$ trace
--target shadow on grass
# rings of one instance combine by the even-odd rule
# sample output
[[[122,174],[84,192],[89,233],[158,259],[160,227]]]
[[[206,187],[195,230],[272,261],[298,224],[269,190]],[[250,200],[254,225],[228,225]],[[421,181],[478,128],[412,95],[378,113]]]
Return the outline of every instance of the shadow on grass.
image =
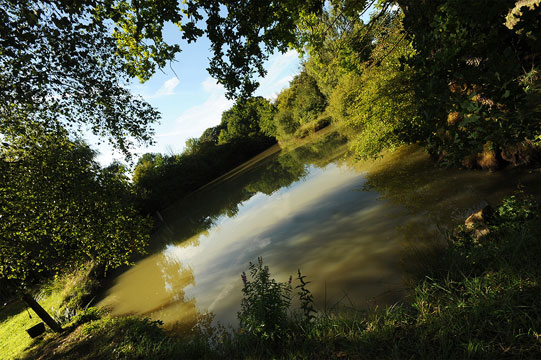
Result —
[[[207,334],[198,333],[199,337],[191,335],[182,336],[174,335],[163,329],[160,322],[130,316],[115,318],[106,316],[101,319],[84,324],[78,327],[69,327],[64,334],[41,341],[25,353],[22,359],[43,360],[60,359],[64,360],[107,359],[165,359],[186,358],[191,359],[210,358],[218,358],[207,344],[210,338]]]
[[[24,311],[27,306],[22,300],[18,299],[0,308],[0,323],[13,316],[18,314],[23,311]]]

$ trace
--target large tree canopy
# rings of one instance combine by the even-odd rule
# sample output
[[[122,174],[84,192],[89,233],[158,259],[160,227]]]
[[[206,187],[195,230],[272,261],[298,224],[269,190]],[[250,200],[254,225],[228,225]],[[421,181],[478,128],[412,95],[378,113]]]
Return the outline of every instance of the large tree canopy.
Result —
[[[299,46],[298,26],[303,18],[315,16],[322,13],[324,1],[320,0],[307,0],[303,1],[291,0],[256,0],[248,1],[226,0],[217,1],[211,0],[192,1],[201,7],[201,12],[205,15],[207,27],[205,31],[212,43],[211,48],[214,54],[210,62],[209,73],[227,88],[229,96],[243,96],[250,95],[259,84],[254,79],[254,74],[264,75],[266,73],[263,65],[269,54],[277,49],[283,52],[294,46]]]
[[[0,156],[0,278],[12,279],[16,285],[31,285],[36,281],[60,271],[65,267],[74,266],[90,260],[111,267],[115,267],[130,261],[132,255],[142,251],[149,238],[149,221],[139,215],[133,204],[130,185],[122,167],[116,164],[102,170],[94,160],[94,152],[82,142],[69,140],[65,131],[45,132],[40,125],[27,125],[23,136],[18,136],[8,139],[11,145],[2,147]]]
[[[0,133],[23,134],[25,123],[38,122],[49,128],[56,128],[59,124],[74,131],[84,126],[90,127],[95,134],[108,137],[120,149],[127,152],[133,141],[150,142],[152,133],[150,125],[159,118],[159,114],[141,99],[132,96],[125,87],[130,73],[124,70],[128,64],[117,56],[117,45],[105,21],[99,21],[96,1],[52,1],[30,2],[1,0],[0,8]]]
[[[409,62],[416,70],[418,76],[415,80],[416,94],[422,107],[423,131],[417,139],[436,155],[445,152],[444,160],[449,163],[457,163],[466,155],[488,149],[495,151],[538,136],[541,125],[541,110],[539,106],[539,89],[531,88],[539,85],[539,50],[541,46],[541,29],[539,21],[541,10],[540,4],[525,6],[525,2],[510,0],[438,0],[434,1],[398,0],[405,14],[404,27],[413,42],[416,53]]]
[[[178,40],[191,42],[206,34],[211,41],[213,54],[208,71],[220,82],[225,85],[230,96],[246,95],[254,90],[257,83],[253,79],[255,74],[264,75],[263,62],[274,49],[284,51],[296,42],[296,24],[303,15],[319,13],[324,3],[320,0],[302,1],[227,1],[189,0],[179,4],[177,0],[78,0],[74,1],[50,0],[35,2],[0,0],[0,103],[3,120],[3,131],[17,119],[38,120],[44,123],[59,121],[70,124],[89,124],[96,133],[110,135],[121,149],[129,148],[129,139],[148,141],[150,133],[149,125],[158,118],[158,114],[144,102],[132,96],[124,86],[130,77],[138,77],[143,81],[149,79],[157,68],[163,68],[181,50],[179,45],[166,43],[163,37],[163,29],[166,23],[175,23],[182,30]]]
[[[218,140],[222,143],[233,141],[236,138],[246,138],[252,136],[259,136],[264,135],[270,137],[274,136],[276,132],[272,119],[276,110],[274,106],[267,99],[260,97],[253,97],[248,99],[239,101],[231,108],[222,114],[221,129]]]
[[[304,38],[299,34],[300,24],[318,18],[323,12],[324,0],[254,0],[248,1],[226,0],[185,0],[180,6],[178,0],[126,0],[104,2],[102,16],[112,19],[116,24],[114,35],[118,41],[119,52],[127,62],[129,73],[146,80],[157,65],[162,67],[167,60],[172,60],[175,54],[181,50],[179,46],[167,44],[163,39],[162,33],[164,24],[171,21],[181,29],[181,39],[189,43],[205,35],[210,39],[212,55],[208,70],[211,75],[227,88],[227,97],[245,97],[251,94],[258,86],[255,75],[263,76],[266,72],[263,65],[269,54],[277,50],[283,52],[292,47],[302,48]],[[357,3],[366,4],[364,0]]]

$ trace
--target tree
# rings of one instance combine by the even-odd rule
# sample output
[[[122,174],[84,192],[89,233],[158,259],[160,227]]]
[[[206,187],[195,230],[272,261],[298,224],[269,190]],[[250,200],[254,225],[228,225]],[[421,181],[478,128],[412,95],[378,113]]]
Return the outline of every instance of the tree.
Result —
[[[304,17],[299,25],[299,47],[310,55],[305,67],[309,75],[315,79],[321,92],[328,97],[338,84],[340,78],[349,72],[358,71],[361,65],[367,60],[370,55],[375,32],[381,30],[381,26],[372,26],[379,21],[373,21],[370,26],[364,23],[362,17],[374,2],[360,1],[345,1],[332,1],[329,7],[318,16]],[[386,14],[387,6],[380,13]],[[382,17],[378,15],[376,19]]]
[[[454,0],[423,1],[415,0],[398,0],[405,14],[404,26],[417,52],[408,62],[416,71],[415,89],[418,102],[423,110],[421,127],[426,130],[418,134],[417,140],[424,144],[433,155],[442,155],[442,160],[452,165],[461,161],[468,155],[490,150],[494,153],[509,145],[539,136],[541,120],[539,106],[530,106],[534,94],[529,87],[527,79],[536,78],[539,67],[538,52],[541,45],[541,27],[538,19],[540,6],[522,8],[521,21],[513,27],[507,19],[517,2],[513,0],[484,0],[480,1]]]
[[[308,74],[315,79],[321,92],[328,98],[343,77],[350,75],[359,76],[363,73],[376,45],[383,39],[388,37],[389,28],[396,14],[392,7],[392,1],[367,2],[363,1],[335,1],[331,7],[325,12],[317,22],[309,26],[305,23],[301,30],[305,39],[305,46],[310,55],[305,67]],[[373,9],[377,10],[371,16],[368,22],[363,21],[364,14]]]
[[[350,147],[357,158],[366,158],[379,156],[382,150],[392,148],[408,142],[418,117],[419,110],[416,104],[412,81],[415,74],[410,66],[405,65],[400,61],[411,58],[415,53],[410,41],[404,36],[402,22],[403,15],[399,12],[392,12],[385,15],[386,22],[381,25],[383,31],[376,33],[372,36],[371,53],[365,61],[350,71],[345,72],[331,94],[327,111],[333,119],[351,138]]]
[[[252,94],[259,84],[253,78],[253,74],[265,75],[264,62],[273,51],[277,50],[284,52],[298,43],[297,25],[304,16],[313,16],[322,12],[324,0],[309,0],[305,1],[287,0],[257,0],[247,1],[225,0],[217,1],[211,0],[189,1],[195,9],[199,5],[201,11],[205,14],[207,27],[204,31],[211,41],[211,49],[213,53],[208,70],[210,74],[226,87],[229,97],[246,97]]]
[[[118,50],[116,42],[105,21],[101,19],[100,7],[109,1],[72,1],[50,0],[35,2],[0,0],[0,99],[0,133],[21,134],[26,123],[37,122],[51,129],[62,126],[73,132],[88,127],[96,134],[108,139],[127,154],[134,141],[149,142],[152,134],[151,125],[159,119],[159,113],[141,99],[134,97],[125,86],[131,74],[128,63],[117,56]]]
[[[144,81],[150,78],[157,68],[162,68],[182,50],[177,43],[167,43],[163,36],[163,27],[169,22],[177,25],[180,30],[179,40],[190,43],[205,35],[210,39],[213,55],[210,60],[209,73],[225,86],[229,97],[248,97],[258,85],[253,75],[265,75],[264,62],[275,50],[283,52],[293,47],[302,50],[316,49],[331,31],[339,41],[354,42],[359,38],[364,45],[366,38],[357,36],[356,30],[352,31],[361,22],[360,17],[373,2],[364,1],[334,0],[330,2],[330,11],[324,11],[324,0],[297,1],[285,0],[240,2],[229,0],[188,0],[180,3],[176,0],[79,0],[67,2],[63,0],[48,0],[37,2],[0,0],[0,40],[2,44],[0,81],[2,113],[9,116],[11,120],[29,118],[45,123],[59,121],[74,127],[81,124],[89,125],[95,133],[110,135],[122,150],[129,149],[132,139],[149,142],[151,133],[150,125],[160,116],[141,99],[134,98],[123,86],[127,80],[136,77]]]
[[[128,263],[133,255],[142,252],[149,239],[150,221],[139,215],[133,204],[130,184],[122,166],[116,163],[102,170],[94,160],[94,152],[82,141],[70,141],[65,130],[59,129],[55,132],[45,131],[42,126],[27,126],[24,135],[14,137],[10,136],[0,149],[0,279],[6,279],[23,292],[23,299],[42,316],[27,291],[33,285],[67,268],[74,268],[89,260],[109,268]],[[52,328],[58,330],[53,323]]]
[[[160,115],[145,102],[131,95],[125,87],[130,75],[128,63],[117,56],[117,43],[106,23],[100,20],[100,5],[109,2],[47,0],[39,2],[0,0],[0,136],[2,143],[0,150],[0,189],[2,196],[0,207],[0,277],[22,291],[23,298],[54,331],[61,329],[27,292],[28,287],[68,266],[75,266],[86,259],[112,266],[128,261],[130,255],[140,251],[148,238],[148,221],[139,217],[131,204],[128,182],[120,167],[101,170],[93,160],[94,153],[81,141],[71,141],[68,133],[75,134],[87,126],[96,134],[106,138],[127,155],[134,142],[150,142],[152,133],[150,126]]]
[[[214,145],[218,144],[220,132],[226,128],[226,124],[220,124],[214,127],[207,128],[199,138],[201,142],[214,144]]]
[[[246,99],[239,99],[233,107],[222,114],[221,127],[219,138],[220,143],[230,142],[236,138],[241,138],[257,136],[264,134],[265,136],[272,137],[275,133],[275,129],[272,120],[275,110],[275,108],[269,101],[262,97],[253,97]]]
[[[22,66],[20,73],[13,74],[14,78],[25,79],[35,85],[44,82],[54,84],[55,90],[61,90],[58,95],[63,96],[68,87],[62,88],[58,79],[63,76],[70,77],[76,94],[93,93],[94,97],[107,90],[106,83],[115,88],[111,92],[122,92],[117,86],[112,72],[102,81],[93,76],[101,63],[109,71],[111,63],[122,74],[147,80],[158,67],[162,68],[182,50],[178,44],[168,44],[163,37],[163,27],[168,22],[176,24],[181,31],[180,39],[190,43],[206,34],[211,41],[213,54],[209,69],[210,74],[226,86],[229,95],[251,94],[257,83],[253,78],[254,73],[264,74],[263,62],[268,58],[268,54],[276,49],[285,52],[296,39],[296,24],[303,14],[320,12],[323,6],[323,0],[297,1],[290,0],[272,1],[253,0],[248,2],[199,0],[187,0],[181,4],[176,0],[77,0],[68,2],[61,0],[48,0],[37,2],[2,0],[0,4],[0,31],[6,51],[2,54],[4,64],[12,68]],[[25,87],[25,94],[33,94],[41,98],[52,90],[29,85]],[[86,77],[93,81],[86,87],[81,87],[78,80]],[[36,55],[40,61],[30,61]],[[106,93],[101,99],[109,98]],[[77,70],[83,70],[77,77]],[[85,96],[78,96],[82,102]],[[204,18],[207,26],[202,26]]]
[[[315,79],[304,70],[290,82],[290,87],[281,92],[276,100],[277,110],[275,120],[278,134],[280,138],[284,138],[293,135],[301,126],[314,121],[322,114],[327,105],[327,99],[321,92]]]

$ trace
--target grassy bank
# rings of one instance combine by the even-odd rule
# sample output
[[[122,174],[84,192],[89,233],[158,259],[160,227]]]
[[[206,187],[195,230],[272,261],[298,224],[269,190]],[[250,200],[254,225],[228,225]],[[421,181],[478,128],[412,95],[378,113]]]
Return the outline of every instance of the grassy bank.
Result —
[[[253,266],[245,278],[244,299],[240,318],[241,330],[211,327],[209,315],[201,317],[197,325],[190,328],[164,329],[160,323],[135,317],[114,318],[103,316],[91,309],[72,319],[63,335],[51,334],[36,342],[22,355],[20,351],[26,344],[8,350],[26,359],[142,359],[201,358],[240,358],[255,359],[278,358],[321,359],[333,358],[356,359],[466,359],[535,359],[541,357],[541,222],[539,206],[531,199],[520,194],[506,199],[492,211],[485,211],[483,218],[470,228],[460,227],[450,236],[448,246],[426,256],[433,260],[416,279],[409,299],[403,304],[345,316],[312,312],[310,294],[302,291],[307,286],[275,282],[262,264]],[[299,291],[303,293],[300,311],[292,312],[282,295],[294,296]],[[1,341],[10,333],[22,332],[24,325],[13,323],[10,331],[3,322]]]
[[[26,310],[26,304],[19,300],[4,307],[0,310],[0,359],[12,359],[14,358],[32,344],[32,340],[24,330],[37,324],[41,321],[34,312],[30,309],[31,319]],[[58,308],[62,301],[58,293],[51,296],[38,297],[40,304],[48,311]]]
[[[46,311],[62,324],[66,324],[76,318],[77,313],[81,312],[91,299],[99,284],[96,278],[96,268],[89,264],[84,267],[57,277],[33,293],[34,297]],[[24,330],[41,322],[40,318],[20,299],[16,299],[0,309],[0,359],[5,360],[17,358],[29,347],[36,344]],[[55,336],[53,333],[47,336]]]

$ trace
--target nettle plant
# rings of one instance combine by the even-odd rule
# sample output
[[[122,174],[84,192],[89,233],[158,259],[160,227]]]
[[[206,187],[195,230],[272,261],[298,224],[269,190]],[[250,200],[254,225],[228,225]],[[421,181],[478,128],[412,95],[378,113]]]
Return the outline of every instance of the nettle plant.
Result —
[[[238,313],[239,325],[242,333],[264,341],[281,341],[287,339],[292,322],[289,316],[292,299],[292,277],[286,282],[281,283],[271,278],[268,266],[264,266],[262,257],[258,257],[257,263],[250,262],[248,272],[251,279],[249,279],[244,271],[241,276],[244,285],[242,290],[243,294],[241,309]],[[313,306],[313,298],[306,286],[309,282],[304,281],[305,276],[302,276],[299,269],[298,276],[300,283],[297,287],[304,322],[309,322],[313,320],[316,312]]]

